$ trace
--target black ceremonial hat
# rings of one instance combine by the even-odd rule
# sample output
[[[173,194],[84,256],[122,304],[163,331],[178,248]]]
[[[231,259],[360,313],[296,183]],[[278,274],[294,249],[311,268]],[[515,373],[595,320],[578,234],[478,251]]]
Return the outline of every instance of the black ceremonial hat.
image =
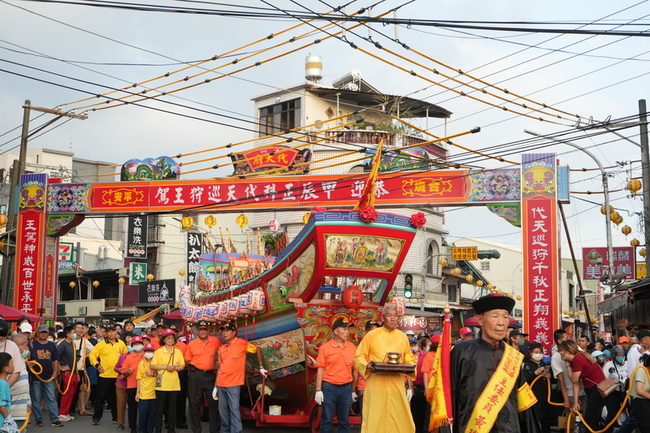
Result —
[[[515,300],[512,298],[497,294],[489,294],[482,297],[472,303],[472,306],[477,314],[481,314],[493,310],[498,309],[507,310],[510,314],[515,304]]]

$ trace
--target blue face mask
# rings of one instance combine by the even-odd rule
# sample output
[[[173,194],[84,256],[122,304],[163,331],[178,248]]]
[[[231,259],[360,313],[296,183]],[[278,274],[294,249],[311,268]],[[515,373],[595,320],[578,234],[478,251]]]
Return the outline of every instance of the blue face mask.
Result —
[[[624,357],[616,357],[615,359],[617,363],[622,364],[624,363],[625,359]]]
[[[133,350],[132,346],[127,346],[127,351],[130,352]]]

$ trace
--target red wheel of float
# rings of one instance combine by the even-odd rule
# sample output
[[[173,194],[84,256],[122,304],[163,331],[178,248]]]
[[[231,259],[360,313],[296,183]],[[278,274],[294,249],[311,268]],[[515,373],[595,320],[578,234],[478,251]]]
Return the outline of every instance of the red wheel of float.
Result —
[[[320,433],[320,422],[322,414],[322,410],[321,406],[317,405],[312,409],[310,414],[309,421],[309,427],[311,433]]]

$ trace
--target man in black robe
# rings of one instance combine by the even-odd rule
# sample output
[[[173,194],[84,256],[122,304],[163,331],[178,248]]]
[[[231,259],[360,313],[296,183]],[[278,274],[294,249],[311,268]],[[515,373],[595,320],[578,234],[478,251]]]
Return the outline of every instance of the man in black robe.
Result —
[[[479,324],[482,328],[477,337],[473,339],[458,342],[451,352],[451,363],[454,417],[454,431],[465,433],[473,411],[479,399],[504,355],[505,345],[504,340],[508,334],[509,317],[515,302],[513,298],[491,294],[476,300],[472,305],[476,313]],[[491,429],[486,431],[502,433],[516,433],[532,430],[525,423],[521,423],[518,414],[517,390],[524,383],[520,373],[521,360],[516,367],[517,377],[514,385],[498,415]]]

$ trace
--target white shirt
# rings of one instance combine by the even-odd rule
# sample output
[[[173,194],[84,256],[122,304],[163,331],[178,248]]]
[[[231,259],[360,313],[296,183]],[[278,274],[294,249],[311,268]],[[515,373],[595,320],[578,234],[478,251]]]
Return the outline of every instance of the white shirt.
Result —
[[[642,355],[646,353],[643,349],[639,344],[634,344],[629,350],[627,356],[627,362],[628,376],[632,375],[635,368],[641,365],[640,359]]]
[[[629,375],[627,362],[624,362],[623,365],[620,365],[613,360],[606,363],[603,367],[603,372],[606,378],[617,380],[620,384],[619,390],[623,390],[622,386],[623,386],[625,382]]]
[[[80,370],[85,370],[86,364],[85,360],[90,352],[95,347],[87,338],[82,338],[73,340],[75,350],[79,355],[77,362],[77,370],[82,371]],[[82,353],[82,348],[85,348],[85,353]]]
[[[0,352],[5,352],[11,355],[14,365],[14,371],[18,373],[26,373],[27,371],[25,363],[21,355],[21,351],[17,344],[6,338],[0,345]]]

